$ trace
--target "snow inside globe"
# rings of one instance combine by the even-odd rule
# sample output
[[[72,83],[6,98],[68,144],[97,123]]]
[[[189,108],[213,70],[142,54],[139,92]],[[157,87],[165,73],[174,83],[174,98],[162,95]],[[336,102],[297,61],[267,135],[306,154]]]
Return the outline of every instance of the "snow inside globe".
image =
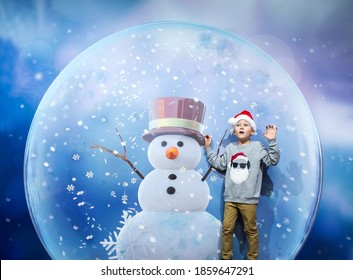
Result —
[[[235,140],[229,131],[228,118],[245,109],[251,111],[257,126],[256,134],[252,139],[264,142],[263,131],[268,123],[274,123],[278,128],[277,140],[281,151],[279,164],[268,169],[264,177],[257,213],[259,236],[259,259],[294,259],[306,240],[314,221],[321,193],[322,162],[318,134],[309,109],[299,89],[286,72],[270,57],[260,49],[236,35],[207,26],[188,23],[160,22],[135,27],[110,35],[84,51],[63,70],[48,89],[35,114],[27,140],[24,171],[26,197],[32,220],[43,245],[52,259],[220,259],[221,229],[223,209],[224,176],[210,168],[205,156],[202,140],[203,135],[210,134],[213,138],[213,149],[221,152],[228,143]],[[247,251],[246,239],[240,219],[234,232],[233,259],[244,259]]]

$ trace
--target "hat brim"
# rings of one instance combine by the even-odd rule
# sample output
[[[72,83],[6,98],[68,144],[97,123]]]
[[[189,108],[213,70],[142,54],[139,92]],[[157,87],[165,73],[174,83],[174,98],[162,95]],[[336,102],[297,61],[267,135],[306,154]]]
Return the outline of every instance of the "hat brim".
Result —
[[[245,120],[250,123],[250,124],[254,131],[256,131],[256,124],[253,119],[252,119],[249,117],[245,115],[240,115],[242,116],[239,116],[235,118],[229,118],[228,120],[228,124],[232,125],[233,126],[237,124],[240,120]]]
[[[205,144],[204,136],[200,133],[194,130],[185,128],[173,127],[160,127],[162,128],[157,128],[153,129],[147,133],[142,136],[145,141],[150,143],[152,140],[159,136],[164,135],[181,135],[188,136],[193,138],[198,142],[201,147]]]

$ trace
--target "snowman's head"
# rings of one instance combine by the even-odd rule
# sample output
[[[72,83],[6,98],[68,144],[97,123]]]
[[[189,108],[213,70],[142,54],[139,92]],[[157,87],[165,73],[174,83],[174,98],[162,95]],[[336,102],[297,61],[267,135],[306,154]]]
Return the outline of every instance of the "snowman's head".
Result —
[[[193,138],[188,136],[180,135],[160,135],[152,140],[148,148],[148,158],[150,162],[155,169],[193,169],[197,166],[201,159],[201,151],[199,143]]]

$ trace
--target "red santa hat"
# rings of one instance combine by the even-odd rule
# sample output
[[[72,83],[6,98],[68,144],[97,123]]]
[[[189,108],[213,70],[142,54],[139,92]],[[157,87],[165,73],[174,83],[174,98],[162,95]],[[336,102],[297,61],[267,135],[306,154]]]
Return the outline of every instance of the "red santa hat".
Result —
[[[239,152],[235,154],[231,157],[231,162],[232,162],[238,158],[240,159],[241,158],[247,160],[247,156],[242,152]]]
[[[237,124],[240,120],[245,120],[249,122],[254,131],[256,131],[256,125],[250,112],[246,110],[243,110],[243,111],[231,118],[229,118],[228,123],[233,126]]]

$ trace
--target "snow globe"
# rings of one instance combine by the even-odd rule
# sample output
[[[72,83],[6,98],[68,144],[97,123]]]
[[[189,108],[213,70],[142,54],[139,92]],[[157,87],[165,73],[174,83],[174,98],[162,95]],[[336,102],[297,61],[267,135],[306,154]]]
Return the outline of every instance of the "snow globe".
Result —
[[[258,221],[260,248],[259,259],[294,259],[307,237],[314,221],[321,193],[322,162],[319,138],[311,113],[299,89],[287,73],[267,54],[239,36],[208,26],[179,22],[158,22],[135,27],[110,35],[84,51],[61,72],[48,89],[35,114],[27,140],[24,171],[26,196],[31,217],[43,245],[52,259],[218,259],[220,252],[220,230],[222,219],[223,175],[210,169],[202,149],[202,134],[211,134],[220,152],[231,141],[227,119],[240,110],[250,108],[259,129],[253,139],[261,139],[262,129],[268,123],[276,123],[281,154],[280,164],[267,171],[258,208]],[[243,259],[246,253],[246,243],[240,226],[235,232],[238,242],[234,242],[234,259]]]

